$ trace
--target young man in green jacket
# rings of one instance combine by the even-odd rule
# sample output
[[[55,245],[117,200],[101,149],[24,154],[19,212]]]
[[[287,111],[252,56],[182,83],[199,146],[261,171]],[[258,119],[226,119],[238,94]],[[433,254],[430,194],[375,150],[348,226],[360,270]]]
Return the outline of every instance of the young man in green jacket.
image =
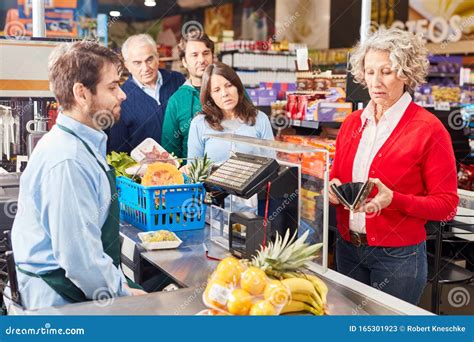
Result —
[[[178,157],[187,158],[187,143],[190,124],[195,115],[201,111],[200,94],[201,81],[204,72],[207,66],[213,63],[214,53],[214,43],[207,35],[199,31],[195,31],[183,36],[178,46],[179,56],[184,66],[187,70],[189,74],[189,78],[170,98],[167,107],[164,120],[161,145],[169,152],[173,152]]]

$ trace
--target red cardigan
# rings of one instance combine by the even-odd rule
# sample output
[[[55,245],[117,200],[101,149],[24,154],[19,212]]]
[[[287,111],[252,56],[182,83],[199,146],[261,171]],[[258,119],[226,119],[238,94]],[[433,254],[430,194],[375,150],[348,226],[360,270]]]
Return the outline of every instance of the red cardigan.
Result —
[[[451,140],[449,134],[442,124],[432,113],[411,102],[395,129],[376,155],[369,170],[369,178],[379,178],[381,182],[393,191],[393,202],[377,216],[366,217],[366,229],[368,244],[373,246],[396,247],[418,244],[426,239],[424,224],[429,220],[441,221],[450,219],[455,216],[458,203],[456,164]],[[354,160],[362,135],[361,119],[362,109],[348,116],[343,124],[337,137],[336,152],[330,178],[338,178],[342,183],[351,182]],[[337,205],[337,223],[339,232],[345,240],[349,240],[349,211]],[[377,192],[376,187],[369,197],[374,197]]]

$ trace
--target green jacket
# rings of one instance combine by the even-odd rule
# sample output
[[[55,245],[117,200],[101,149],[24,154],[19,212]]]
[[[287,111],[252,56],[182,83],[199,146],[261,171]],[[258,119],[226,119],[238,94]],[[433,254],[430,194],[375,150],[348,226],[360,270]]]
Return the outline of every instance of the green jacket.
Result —
[[[190,125],[192,120],[202,109],[200,101],[200,92],[190,84],[189,80],[179,88],[170,98],[166,110],[163,126],[162,139],[161,144],[169,153],[173,152],[177,157],[186,158],[187,156],[187,144]]]

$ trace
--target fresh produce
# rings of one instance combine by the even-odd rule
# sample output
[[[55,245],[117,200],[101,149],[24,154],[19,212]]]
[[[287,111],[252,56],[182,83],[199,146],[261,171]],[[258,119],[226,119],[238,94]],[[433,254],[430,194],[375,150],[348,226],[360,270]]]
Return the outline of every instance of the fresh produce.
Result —
[[[264,299],[268,301],[275,306],[285,305],[289,301],[290,293],[288,293],[288,289],[281,281],[272,279],[266,286],[264,292]]]
[[[257,315],[276,315],[276,311],[274,306],[268,301],[264,300],[261,300],[252,305],[249,314],[254,316]]]
[[[290,290],[279,281],[269,279],[263,270],[249,265],[247,260],[240,261],[233,257],[226,257],[219,264],[209,279],[208,283],[203,295],[203,300],[206,305],[212,309],[224,311],[226,313],[236,315],[276,315],[286,305],[290,298]]]
[[[111,152],[111,153],[106,156],[107,163],[112,166],[115,170],[116,176],[123,176],[128,178],[132,178],[132,175],[128,174],[125,170],[128,168],[137,164],[138,163],[127,154],[128,153],[122,152],[118,153],[114,151]]]
[[[244,269],[243,265],[235,258],[231,257],[227,257],[222,260],[219,264],[214,274],[214,279],[219,279],[223,281],[227,284],[237,285],[240,281],[241,275]]]
[[[322,315],[327,313],[327,300],[328,288],[324,282],[316,276],[302,272],[307,267],[307,263],[315,257],[322,244],[310,245],[305,242],[308,235],[307,231],[298,239],[295,234],[291,239],[288,230],[283,238],[277,234],[275,241],[268,244],[266,248],[262,248],[252,260],[238,260],[232,257],[225,258],[220,262],[215,271],[211,276],[203,297],[205,304],[213,309],[225,311],[227,313],[238,315],[269,315],[304,312],[316,315]]]
[[[308,312],[314,315],[322,315],[322,312],[318,311],[311,306],[304,302],[296,300],[292,300],[282,309],[281,314],[291,313],[304,312]]]
[[[171,232],[167,230],[159,230],[157,231],[148,233],[148,234],[142,236],[142,242],[149,243],[154,242],[171,241],[175,241],[177,240],[174,234]]]
[[[307,263],[315,257],[315,253],[321,248],[322,244],[309,245],[305,242],[309,232],[305,232],[300,238],[296,239],[296,233],[290,240],[289,231],[287,231],[284,238],[277,234],[275,241],[270,243],[266,248],[262,248],[252,260],[253,265],[265,271],[268,276],[281,280],[282,285],[289,289],[291,293],[291,300],[282,308],[282,313],[305,311],[317,315],[321,315],[326,313],[328,288],[324,282],[314,275],[304,273],[300,271],[305,268]]]
[[[205,153],[203,158],[198,158],[191,163],[188,169],[187,175],[192,183],[199,183],[204,181],[208,176],[210,172],[211,168],[213,164],[211,160],[207,156]]]
[[[252,298],[251,294],[244,290],[240,289],[234,289],[230,295],[227,302],[227,308],[229,312],[234,315],[247,315],[252,307]]]
[[[266,248],[262,248],[252,260],[253,265],[263,270],[268,274],[277,278],[280,278],[283,273],[296,271],[302,268],[315,257],[315,253],[322,247],[322,244],[308,245],[305,241],[309,233],[307,230],[300,238],[296,239],[296,232],[290,240],[289,230],[287,230],[284,239],[278,233],[274,242],[270,242]]]
[[[184,178],[182,174],[175,165],[167,163],[160,162],[156,162],[149,165],[142,180],[142,185],[147,186],[154,186],[171,185],[184,184]]]

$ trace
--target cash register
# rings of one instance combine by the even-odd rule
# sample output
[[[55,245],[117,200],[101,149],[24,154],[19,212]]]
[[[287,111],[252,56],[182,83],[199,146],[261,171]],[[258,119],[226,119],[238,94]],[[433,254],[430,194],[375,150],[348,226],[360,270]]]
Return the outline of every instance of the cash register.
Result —
[[[258,198],[258,207],[257,214],[248,212],[234,212],[230,214],[229,223],[229,252],[238,257],[249,258],[256,254],[261,245],[265,245],[274,238],[277,231],[283,236],[288,228],[292,235],[298,228],[298,213],[299,203],[298,196],[290,196],[298,193],[298,167],[282,165],[273,158],[252,155],[236,152],[225,162],[210,174],[204,183],[207,189],[212,193],[232,195],[247,199],[257,194]]]

